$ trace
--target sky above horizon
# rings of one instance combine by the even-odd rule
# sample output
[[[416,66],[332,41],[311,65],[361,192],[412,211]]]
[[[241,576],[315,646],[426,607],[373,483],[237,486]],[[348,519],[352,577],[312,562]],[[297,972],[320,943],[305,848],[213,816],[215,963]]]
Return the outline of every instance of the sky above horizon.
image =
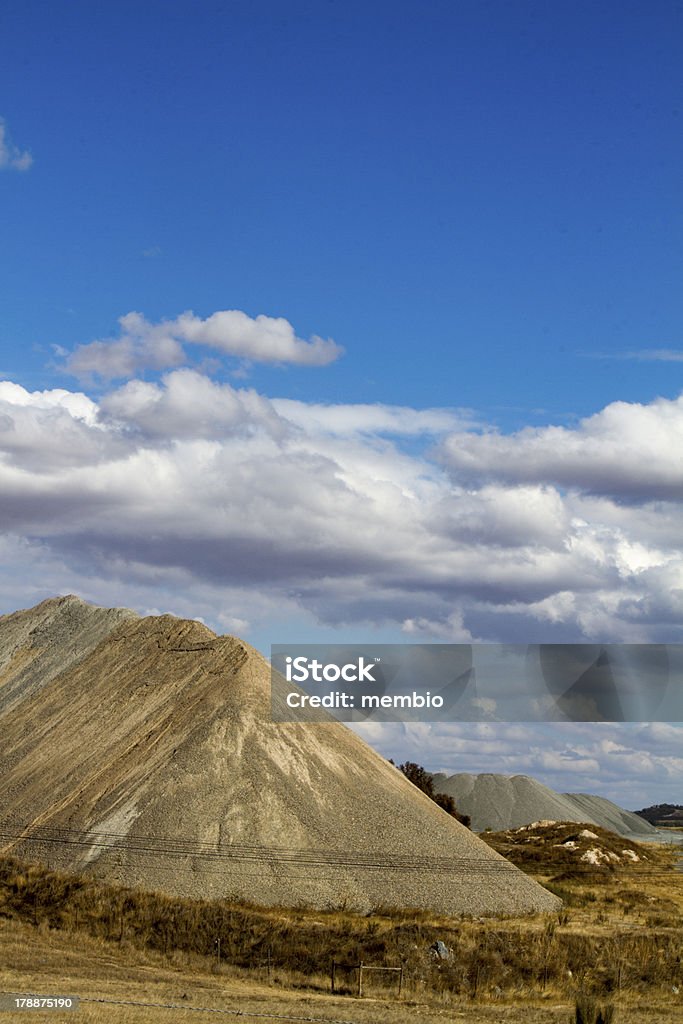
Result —
[[[70,591],[97,603],[201,618],[220,632],[236,632],[265,652],[272,642],[683,642],[683,363],[682,318],[683,10],[678,2],[576,4],[291,2],[59,4],[6,0],[0,12],[0,296],[1,612]],[[367,738],[388,757],[418,760],[435,770],[524,772],[562,790],[590,789],[629,804],[682,800],[681,726],[546,726],[533,732],[483,722],[477,729],[383,727]]]

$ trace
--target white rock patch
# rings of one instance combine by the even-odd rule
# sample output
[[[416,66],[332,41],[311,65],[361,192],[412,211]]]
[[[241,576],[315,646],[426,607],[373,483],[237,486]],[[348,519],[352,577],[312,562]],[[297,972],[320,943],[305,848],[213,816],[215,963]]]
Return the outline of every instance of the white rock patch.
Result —
[[[104,819],[95,825],[93,829],[86,834],[86,838],[91,839],[94,845],[84,851],[80,862],[83,867],[100,857],[106,848],[96,843],[101,842],[101,834],[113,833],[117,836],[127,836],[132,826],[139,815],[135,800],[132,799],[120,806]]]
[[[622,855],[634,862],[639,862],[640,860],[639,856],[632,850],[628,849],[626,850],[622,850]]]
[[[606,859],[605,852],[598,848],[591,848],[584,853],[579,860],[595,865],[598,865]]]

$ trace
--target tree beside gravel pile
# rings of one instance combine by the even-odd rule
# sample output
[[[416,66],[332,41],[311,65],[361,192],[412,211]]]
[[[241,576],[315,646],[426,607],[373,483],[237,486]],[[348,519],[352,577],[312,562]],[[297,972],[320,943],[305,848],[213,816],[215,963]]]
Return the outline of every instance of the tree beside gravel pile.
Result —
[[[445,811],[469,828],[471,824],[471,819],[469,815],[459,813],[453,798],[446,794],[434,792],[433,776],[421,766],[416,763],[408,761],[397,766],[404,776]],[[393,760],[389,759],[393,765]]]

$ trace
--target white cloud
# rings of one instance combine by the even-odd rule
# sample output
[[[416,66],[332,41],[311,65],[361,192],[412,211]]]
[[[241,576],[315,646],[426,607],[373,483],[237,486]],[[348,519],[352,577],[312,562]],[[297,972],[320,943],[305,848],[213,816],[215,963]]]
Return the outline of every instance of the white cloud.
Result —
[[[578,774],[600,774],[600,765],[597,759],[577,756],[575,751],[561,750],[563,751],[535,751],[533,757],[533,764],[534,770],[539,769],[551,772]]]
[[[132,312],[118,319],[122,329],[121,338],[94,341],[77,347],[66,360],[66,369],[78,378],[88,378],[94,375],[107,379],[113,379],[130,377],[140,369],[162,370],[185,363],[185,353],[178,340],[173,337],[170,322],[157,325],[150,324],[138,313]]]
[[[594,494],[608,495],[631,501],[650,501],[657,498],[681,499],[683,493],[683,400],[683,395],[674,401],[660,398],[648,405],[622,402],[612,403],[596,414],[583,420],[573,429],[562,427],[525,428],[514,435],[502,435],[496,432],[454,434],[444,440],[441,451],[443,462],[455,481],[473,483],[494,480],[508,484],[549,483]]]
[[[291,363],[300,365],[321,366],[334,361],[343,353],[343,348],[330,339],[325,340],[315,335],[306,341],[297,337],[291,324],[284,318],[259,315],[254,318],[239,310],[226,310],[217,312],[203,320],[190,312],[183,313],[175,322],[178,335],[187,342],[206,345],[223,353],[258,362]]]
[[[285,421],[278,415],[270,401],[251,390],[233,388],[228,384],[218,384],[194,370],[178,369],[165,375],[159,385],[137,380],[131,381],[103,398],[100,405],[101,421],[116,423],[138,430],[144,437],[160,439],[223,438],[233,433],[242,434],[258,429],[281,436],[287,428]]]
[[[279,398],[273,400],[273,405],[285,418],[305,431],[339,436],[368,435],[439,435],[471,425],[471,417],[463,410],[433,409],[418,410],[407,407],[378,404],[318,404]]]
[[[25,171],[29,169],[33,163],[33,159],[31,155],[28,151],[21,151],[9,140],[5,120],[0,118],[0,170],[5,169],[10,170]]]
[[[240,310],[218,311],[204,320],[187,311],[175,319],[152,324],[141,313],[131,312],[120,318],[121,334],[119,338],[99,340],[77,346],[67,359],[65,366],[70,373],[85,380],[95,375],[107,380],[127,378],[144,369],[162,370],[181,366],[189,362],[183,344],[203,345],[222,354],[256,362],[285,363],[313,366],[326,365],[339,357],[344,350],[334,342],[314,336],[307,341],[297,337],[291,324],[285,319],[259,315],[253,319]]]
[[[160,593],[145,605],[167,606],[181,582],[188,599],[203,588],[229,587],[243,595],[234,611],[225,612],[259,627],[259,616],[240,607],[266,592],[291,622],[302,618],[329,627],[389,628],[397,635],[449,641],[562,642],[581,639],[632,642],[683,640],[683,557],[680,544],[681,501],[648,501],[643,487],[639,505],[561,488],[543,479],[521,483],[507,478],[494,450],[489,471],[463,485],[426,451],[401,449],[402,436],[437,436],[460,415],[452,410],[406,410],[378,405],[305,406],[214,381],[193,369],[173,369],[155,383],[133,379],[95,403],[85,393],[60,390],[29,392],[10,381],[0,385],[0,521],[7,532],[47,546],[65,564],[81,566],[87,575],[122,580],[130,577]],[[669,425],[678,405],[659,401],[648,407],[623,405],[618,415],[626,437],[635,435],[628,418],[650,423],[650,438],[658,437],[668,458]],[[584,443],[585,425],[556,435],[556,458]],[[526,436],[505,437],[512,463],[525,455]],[[637,477],[642,461],[625,449],[620,471]],[[459,425],[459,438],[477,445],[481,437]]]
[[[58,389],[30,392],[21,386],[11,381],[0,381],[0,401],[14,406],[50,409],[63,408],[76,420],[81,420],[92,426],[96,424],[98,405],[82,392],[71,392],[65,389]]]
[[[444,621],[434,621],[425,617],[407,618],[401,624],[402,631],[410,637],[412,642],[420,642],[428,639],[438,639],[447,643],[470,643],[476,641],[463,622],[463,611],[460,609],[447,616]]]
[[[618,356],[616,358],[644,361],[683,362],[683,350],[662,348],[658,349],[643,349],[625,353]]]
[[[69,466],[81,469],[111,457],[122,449],[118,439],[100,427],[97,421],[98,406],[83,393],[71,393],[63,389],[29,392],[13,382],[1,381],[0,386],[0,455],[4,464],[4,472],[12,475],[14,481],[23,480],[28,495],[47,482],[42,474],[50,478],[49,488],[59,490],[59,484],[54,481],[54,474]],[[8,492],[7,499],[10,504],[12,499]]]
[[[496,699],[474,697],[471,702],[474,707],[480,710],[483,717],[486,718],[495,718],[498,705]]]

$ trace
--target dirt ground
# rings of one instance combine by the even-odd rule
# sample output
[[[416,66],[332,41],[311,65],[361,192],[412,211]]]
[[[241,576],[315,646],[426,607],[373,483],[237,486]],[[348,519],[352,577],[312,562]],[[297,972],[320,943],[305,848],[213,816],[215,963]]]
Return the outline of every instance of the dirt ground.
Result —
[[[214,974],[198,973],[186,957],[171,963],[159,955],[114,946],[83,936],[77,937],[0,919],[0,992],[80,996],[80,1009],[69,1012],[11,1011],[0,1014],[0,1020],[44,1021],[59,1024],[168,1024],[206,1020],[244,1020],[246,1024],[279,1020],[326,1022],[330,1024],[442,1024],[459,1020],[474,1024],[568,1024],[574,1019],[573,1006],[565,999],[548,998],[530,1003],[488,1002],[422,1001],[410,994],[402,1000],[346,997],[279,989],[275,977],[270,985],[227,967]],[[616,1000],[615,1024],[676,1024],[683,1021],[683,996],[663,992],[640,1002]]]

